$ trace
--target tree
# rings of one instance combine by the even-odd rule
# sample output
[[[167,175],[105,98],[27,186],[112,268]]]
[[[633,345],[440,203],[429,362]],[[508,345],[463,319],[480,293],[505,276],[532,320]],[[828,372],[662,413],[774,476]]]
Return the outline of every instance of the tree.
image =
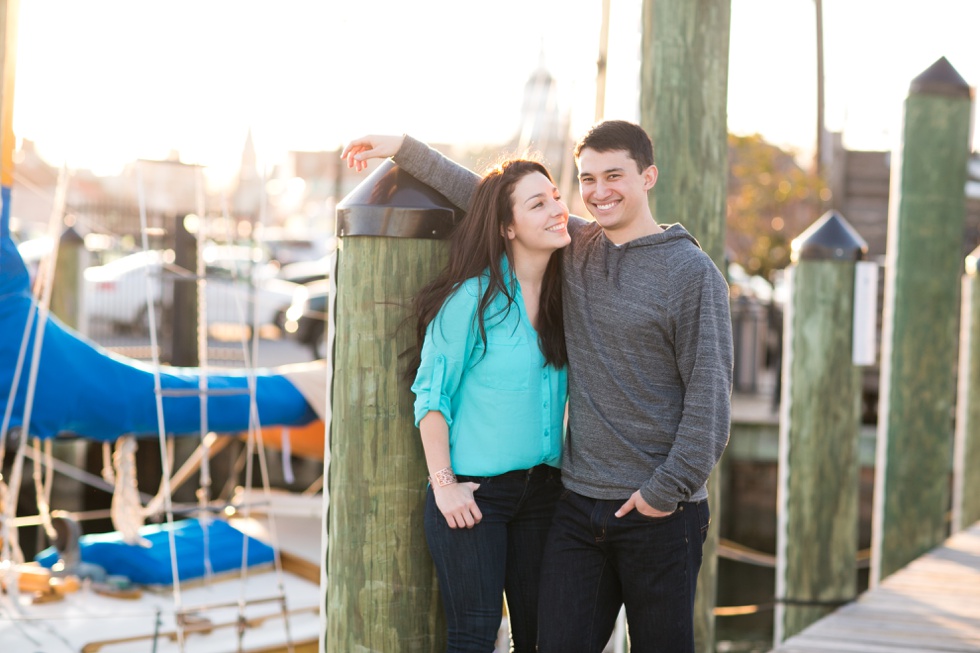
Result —
[[[726,248],[730,261],[738,263],[750,274],[757,274],[769,280],[771,271],[786,267],[790,261],[790,242],[817,218],[823,201],[827,199],[829,191],[821,178],[799,166],[791,153],[764,141],[760,135],[738,136],[728,134],[729,173],[727,201],[727,225]]]

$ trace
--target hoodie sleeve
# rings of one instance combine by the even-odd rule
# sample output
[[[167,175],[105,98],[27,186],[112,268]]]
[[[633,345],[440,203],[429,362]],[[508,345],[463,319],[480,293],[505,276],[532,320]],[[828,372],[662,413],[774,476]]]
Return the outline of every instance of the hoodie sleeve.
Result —
[[[450,159],[434,149],[406,134],[402,145],[393,158],[396,164],[418,180],[430,186],[441,193],[455,205],[464,211],[468,210],[470,202],[480,180],[480,176]]]
[[[677,291],[672,295],[676,362],[684,387],[683,411],[674,442],[666,460],[640,490],[645,501],[658,510],[675,511],[678,502],[687,500],[706,484],[709,475],[727,446],[730,429],[730,405],[733,371],[733,349],[728,286],[713,262],[700,250],[689,265],[683,265],[673,271],[671,284]]]
[[[398,165],[415,178],[440,192],[457,207],[467,212],[473,196],[481,179],[479,175],[450,159],[436,150],[406,134],[399,150],[392,158]],[[592,222],[576,216],[570,216],[569,231],[572,235]]]

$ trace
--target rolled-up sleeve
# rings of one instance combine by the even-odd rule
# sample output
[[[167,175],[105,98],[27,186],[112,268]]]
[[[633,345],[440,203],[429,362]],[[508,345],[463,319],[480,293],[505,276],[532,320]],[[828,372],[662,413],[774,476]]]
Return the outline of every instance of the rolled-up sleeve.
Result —
[[[421,354],[421,363],[411,390],[416,396],[414,411],[416,426],[431,411],[440,411],[450,426],[453,422],[452,401],[459,387],[463,372],[469,363],[477,337],[474,324],[474,320],[479,300],[474,288],[464,283],[446,301],[436,316],[427,328]]]

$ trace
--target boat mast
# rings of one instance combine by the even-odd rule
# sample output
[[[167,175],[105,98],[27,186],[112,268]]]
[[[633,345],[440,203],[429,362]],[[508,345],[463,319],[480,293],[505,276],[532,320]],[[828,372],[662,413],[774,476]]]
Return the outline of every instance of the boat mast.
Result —
[[[2,86],[0,86],[0,149],[2,156],[0,163],[0,186],[2,186],[3,216],[5,227],[9,228],[10,209],[9,205],[13,176],[13,156],[14,148],[13,119],[13,107],[19,9],[19,0],[0,0],[0,70],[2,70]]]

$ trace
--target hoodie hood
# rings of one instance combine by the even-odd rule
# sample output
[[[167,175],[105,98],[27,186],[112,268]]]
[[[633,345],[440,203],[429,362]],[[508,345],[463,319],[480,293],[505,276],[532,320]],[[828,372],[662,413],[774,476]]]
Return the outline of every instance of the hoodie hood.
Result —
[[[603,259],[606,277],[611,279],[618,288],[620,270],[624,260],[630,256],[631,252],[635,253],[642,248],[646,254],[647,248],[668,247],[672,248],[688,241],[700,249],[698,241],[679,223],[668,225],[661,225],[663,231],[658,233],[645,236],[629,241],[621,245],[617,245],[607,238],[603,232],[600,236],[602,245],[600,249]]]

